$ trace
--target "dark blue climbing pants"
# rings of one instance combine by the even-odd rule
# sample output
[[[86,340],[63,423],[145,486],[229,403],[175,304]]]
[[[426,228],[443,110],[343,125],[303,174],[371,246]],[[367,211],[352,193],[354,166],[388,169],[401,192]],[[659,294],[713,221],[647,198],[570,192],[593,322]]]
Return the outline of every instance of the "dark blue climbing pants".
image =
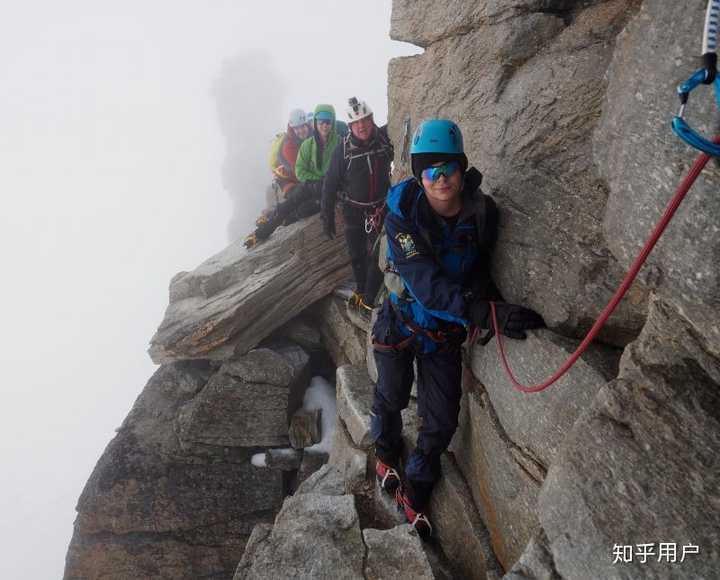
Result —
[[[378,372],[378,378],[372,407],[371,428],[376,445],[376,455],[386,463],[397,466],[402,450],[402,424],[401,411],[408,407],[414,375],[413,360],[417,361],[419,431],[416,446],[408,458],[405,468],[405,476],[415,493],[416,509],[421,509],[428,499],[433,486],[441,475],[440,456],[447,448],[457,428],[460,405],[462,368],[460,344],[445,343],[435,352],[425,354],[419,353],[414,345],[396,351],[375,349],[374,354]]]

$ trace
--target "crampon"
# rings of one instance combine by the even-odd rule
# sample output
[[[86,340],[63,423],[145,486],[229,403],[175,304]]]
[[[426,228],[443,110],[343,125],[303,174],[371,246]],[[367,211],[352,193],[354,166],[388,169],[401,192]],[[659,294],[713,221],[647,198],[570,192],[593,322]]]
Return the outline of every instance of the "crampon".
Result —
[[[400,485],[400,477],[398,471],[394,468],[388,465],[379,459],[377,459],[375,468],[377,480],[380,487],[389,494],[394,494]]]
[[[417,531],[421,538],[425,540],[429,539],[432,535],[433,528],[428,518],[425,514],[414,509],[408,496],[403,486],[399,486],[395,493],[395,500],[399,509],[403,511],[407,520],[413,528]]]

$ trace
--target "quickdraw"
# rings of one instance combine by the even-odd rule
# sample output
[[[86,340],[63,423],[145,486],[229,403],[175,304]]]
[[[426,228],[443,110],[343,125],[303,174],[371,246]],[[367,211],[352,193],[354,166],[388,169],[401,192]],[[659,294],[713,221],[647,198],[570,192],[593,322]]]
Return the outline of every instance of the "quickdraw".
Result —
[[[379,234],[381,230],[386,210],[385,198],[367,202],[360,202],[352,199],[346,193],[341,198],[342,202],[364,210],[365,215],[364,228],[366,235],[374,232]]]
[[[720,157],[720,146],[702,136],[685,121],[684,115],[689,99],[690,93],[701,84],[714,84],[716,103],[720,108],[720,79],[717,75],[717,54],[718,34],[720,22],[720,0],[709,0],[706,15],[702,49],[703,68],[699,69],[687,80],[679,85],[677,90],[681,105],[678,114],[673,118],[671,126],[673,130],[680,138],[691,146],[712,156]]]

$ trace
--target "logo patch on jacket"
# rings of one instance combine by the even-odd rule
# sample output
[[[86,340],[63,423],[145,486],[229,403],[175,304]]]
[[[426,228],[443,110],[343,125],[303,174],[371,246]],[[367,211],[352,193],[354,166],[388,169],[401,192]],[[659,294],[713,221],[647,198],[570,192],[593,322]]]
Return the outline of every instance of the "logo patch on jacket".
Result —
[[[396,239],[401,246],[404,253],[406,259],[412,258],[414,256],[419,255],[417,250],[413,239],[410,234],[405,233],[401,233],[396,236]]]

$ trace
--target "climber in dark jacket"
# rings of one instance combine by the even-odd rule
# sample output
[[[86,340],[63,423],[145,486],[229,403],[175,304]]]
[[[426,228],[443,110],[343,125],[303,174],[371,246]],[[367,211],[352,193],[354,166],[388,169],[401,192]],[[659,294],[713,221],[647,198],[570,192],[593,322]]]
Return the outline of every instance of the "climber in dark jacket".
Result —
[[[497,229],[497,209],[493,200],[479,189],[482,176],[475,168],[468,169],[460,130],[455,123],[445,120],[430,120],[421,124],[414,134],[410,152],[414,177],[396,184],[388,193],[386,227],[388,273],[384,276],[388,293],[372,331],[375,358],[378,374],[371,414],[371,430],[376,446],[376,473],[382,488],[392,493],[408,519],[423,537],[429,536],[432,528],[424,512],[435,484],[441,474],[440,456],[447,448],[457,427],[461,393],[461,348],[471,324],[490,329],[489,301],[501,299],[490,275],[490,260]],[[404,481],[400,476],[399,464],[402,450],[402,426],[401,411],[407,407],[414,378],[414,360],[417,365],[419,432],[416,446],[405,463]],[[497,302],[500,333],[515,338],[525,338],[525,330],[544,326],[543,320],[537,313],[521,306]]]
[[[321,208],[325,233],[331,239],[335,234],[335,207],[339,195],[342,206],[346,240],[357,288],[351,298],[351,305],[366,313],[371,310],[382,281],[382,276],[378,266],[377,256],[371,255],[380,230],[386,195],[390,185],[390,176],[393,148],[388,137],[386,126],[380,128],[375,125],[372,111],[366,103],[353,97],[349,101],[347,112],[350,130],[333,154],[323,187]]]

